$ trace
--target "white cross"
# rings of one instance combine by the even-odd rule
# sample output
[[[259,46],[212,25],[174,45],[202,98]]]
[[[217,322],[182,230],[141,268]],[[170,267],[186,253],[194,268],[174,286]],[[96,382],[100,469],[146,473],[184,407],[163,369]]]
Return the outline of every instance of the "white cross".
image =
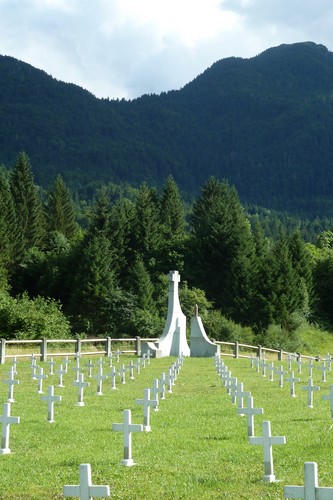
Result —
[[[14,395],[13,393],[14,389],[14,385],[20,384],[18,383],[20,382],[13,377],[15,377],[15,373],[14,366],[11,366],[9,373],[9,378],[8,380],[4,380],[4,383],[8,385],[8,400],[6,400],[10,403],[13,403],[14,401]]]
[[[98,374],[92,377],[97,380],[98,385],[97,386],[97,395],[102,395],[102,386],[103,380],[107,379],[108,378],[107,375],[103,375],[103,368],[100,364]]]
[[[250,444],[257,445],[262,445],[264,450],[264,470],[265,472],[263,480],[269,482],[275,482],[275,477],[273,467],[273,460],[272,445],[279,444],[285,444],[287,439],[283,436],[271,436],[271,430],[270,421],[263,421],[262,426],[262,437],[249,437]]]
[[[92,485],[91,472],[91,464],[82,464],[79,466],[80,478],[80,485],[65,485],[63,488],[63,493],[64,497],[78,497],[82,500],[90,500],[94,497],[103,498],[110,496],[110,489],[108,485]]]
[[[117,431],[123,432],[123,439],[124,457],[122,463],[122,465],[130,466],[134,465],[132,457],[132,432],[143,432],[143,425],[139,424],[131,424],[131,410],[123,410],[123,423],[114,423],[112,426],[112,430]]]
[[[63,370],[63,365],[61,364],[56,372],[58,374],[59,378],[58,387],[64,387],[63,382],[63,375],[67,373],[67,372],[64,368]]]
[[[313,363],[313,358],[311,358],[309,364],[307,365],[309,369],[309,377],[312,377]]]
[[[330,385],[330,389],[329,387],[330,392],[329,395],[323,395],[322,398],[324,400],[329,400],[330,402],[331,417],[333,418],[333,385]]]
[[[70,362],[69,358],[68,357],[67,355],[63,360],[63,364],[66,375],[68,371],[68,366]]]
[[[55,396],[54,393],[54,386],[48,386],[48,395],[46,396],[41,396],[42,401],[47,401],[48,405],[48,422],[53,423],[54,421],[54,402],[60,402],[62,398],[60,397],[62,396]]]
[[[140,374],[140,370],[141,366],[140,358],[138,358],[136,363],[134,364],[135,368],[136,366],[137,374]]]
[[[44,379],[48,378],[48,376],[43,374],[43,368],[41,367],[37,367],[39,368],[39,372],[38,373],[35,377],[38,381],[38,392],[39,394],[43,394],[42,386],[43,382]]]
[[[47,362],[45,363],[49,365],[49,375],[53,375],[54,374],[53,369],[54,365],[56,365],[56,363],[57,362],[53,361],[53,357],[51,357],[49,361],[45,361]]]
[[[91,359],[90,359],[86,365],[84,365],[88,367],[88,377],[91,378],[92,376],[92,369],[94,366],[94,364]]]
[[[129,364],[128,368],[130,375],[130,379],[133,380],[134,380],[134,365],[132,359]]]
[[[76,375],[76,382],[78,382],[80,377],[79,376],[82,370],[82,368],[80,366],[80,359],[78,356],[76,359],[76,366],[72,369],[75,371]]]
[[[237,377],[230,377],[229,381],[226,384],[227,393],[230,395],[235,388],[236,388],[237,384]],[[235,402],[234,400],[233,402]]]
[[[326,382],[326,373],[328,370],[328,368],[326,366],[326,362],[324,361],[319,367],[318,365],[318,370],[322,372],[322,382]]]
[[[36,379],[37,360],[36,359],[34,356],[34,354],[33,353],[31,359],[31,363],[30,367],[32,370],[32,379]]]
[[[154,379],[153,383],[153,387],[149,390],[151,390],[152,398],[157,400],[157,403],[159,400],[159,393],[162,393],[162,389],[159,385],[159,379]],[[156,405],[154,409],[154,411],[158,412],[158,405]]]
[[[274,379],[274,373],[275,369],[274,366],[274,362],[269,362],[268,364],[268,368],[270,375],[270,379],[268,380],[273,381]]]
[[[116,352],[115,351],[116,358],[116,362],[119,362],[119,359],[121,352],[118,348]]]
[[[9,442],[10,424],[16,424],[20,423],[20,417],[14,417],[10,416],[11,407],[10,403],[3,403],[3,412],[0,417],[0,421],[2,424],[2,440],[1,445],[0,454],[10,454]]]
[[[290,383],[290,393],[291,397],[296,397],[295,390],[295,382],[299,382],[300,380],[300,378],[294,377],[294,372],[292,371],[291,370],[289,378],[286,378],[285,380]]]
[[[247,415],[247,422],[248,436],[254,436],[254,415],[257,414],[263,414],[264,411],[263,408],[254,408],[253,405],[253,397],[248,395],[247,400],[247,408],[239,408],[237,409],[237,413],[243,415]]]
[[[119,374],[121,378],[121,383],[124,384],[126,383],[125,377],[126,369],[124,364],[122,364],[120,369],[119,370]]]
[[[166,376],[164,372],[162,372],[159,380],[160,384],[161,392],[161,400],[164,400],[165,398],[165,390],[166,380]]]
[[[14,374],[17,375],[17,365],[18,363],[17,358],[18,357],[14,356],[12,365],[14,369]]]
[[[78,387],[78,401],[77,406],[83,406],[85,405],[83,399],[83,391],[84,387],[89,387],[90,385],[90,383],[88,382],[84,382],[84,377],[83,373],[80,373],[79,376],[79,380],[74,382],[73,381],[73,385]]]
[[[284,371],[282,365],[280,365],[276,370],[276,372],[279,376],[279,387],[283,388],[283,375],[288,374],[288,372]]]
[[[244,391],[243,388],[243,383],[241,382],[237,384],[236,393],[236,397],[238,405],[238,409],[242,409],[243,407],[243,397],[246,396],[248,396],[247,397],[251,395],[249,391]],[[243,416],[245,414],[237,411],[237,413],[241,416]]]
[[[117,375],[116,371],[115,366],[112,366],[111,369],[111,371],[109,375],[107,375],[111,378],[112,382],[111,389],[115,390],[116,389],[116,385],[115,380]]]
[[[313,386],[313,379],[310,377],[308,381],[308,385],[302,387],[302,390],[306,390],[308,393],[308,407],[313,408],[313,391],[319,391],[321,387],[317,386]]]
[[[168,387],[168,389],[167,389],[169,393],[173,393],[172,392],[173,374],[171,368],[168,369],[168,374],[166,376],[165,381]]]
[[[297,362],[298,368],[298,372],[299,374],[302,373],[302,368],[303,362],[301,358],[301,355],[299,355],[299,356],[296,362]]]
[[[136,402],[138,404],[143,405],[144,412],[143,427],[144,431],[148,432],[151,430],[150,421],[150,408],[151,406],[155,407],[159,404],[157,399],[150,399],[150,389],[148,388],[149,389],[144,389],[144,398],[142,399],[137,399]]]
[[[316,462],[305,462],[304,467],[304,486],[284,486],[284,494],[285,498],[299,499],[310,500],[329,500],[333,498],[333,487],[318,487],[318,467]]]

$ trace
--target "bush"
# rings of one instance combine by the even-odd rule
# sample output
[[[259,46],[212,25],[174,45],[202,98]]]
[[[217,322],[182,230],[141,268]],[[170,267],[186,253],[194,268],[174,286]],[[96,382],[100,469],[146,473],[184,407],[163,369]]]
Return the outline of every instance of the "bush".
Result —
[[[34,299],[30,299],[26,293],[18,297],[12,297],[7,293],[0,293],[0,314],[1,336],[7,339],[40,339],[44,337],[49,339],[54,338],[68,338],[70,335],[70,327],[68,321],[62,312],[59,304],[55,301],[51,299],[46,299],[38,296]]]
[[[244,327],[227,318],[222,315],[220,311],[215,310],[210,312],[209,313],[204,323],[205,330],[209,338],[217,341],[232,342],[238,341],[242,343],[251,344],[254,342],[254,335],[250,327]]]

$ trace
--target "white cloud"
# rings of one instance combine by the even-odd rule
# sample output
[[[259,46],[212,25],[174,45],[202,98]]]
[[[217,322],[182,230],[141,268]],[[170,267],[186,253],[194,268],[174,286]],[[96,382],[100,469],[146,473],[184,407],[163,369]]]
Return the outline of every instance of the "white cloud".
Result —
[[[230,56],[250,57],[274,45],[309,40],[324,44],[330,49],[333,45],[332,23],[333,19],[333,1],[327,0],[111,0],[0,0],[0,50],[2,54],[11,55],[42,69],[59,79],[75,83],[91,91],[100,97],[121,97],[132,98],[147,93],[157,93],[181,87],[219,59]]]

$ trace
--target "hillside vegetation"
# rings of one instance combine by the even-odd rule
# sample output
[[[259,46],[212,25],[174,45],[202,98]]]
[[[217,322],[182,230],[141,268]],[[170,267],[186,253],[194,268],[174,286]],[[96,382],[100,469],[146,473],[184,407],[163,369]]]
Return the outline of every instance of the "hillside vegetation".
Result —
[[[86,195],[100,183],[125,182],[138,187],[142,181],[159,188],[171,174],[182,192],[192,199],[211,175],[235,185],[243,202],[305,214],[312,217],[332,214],[333,160],[333,54],[323,46],[308,42],[271,48],[251,59],[229,58],[218,61],[182,89],[157,95],[146,95],[132,101],[99,99],[77,86],[57,81],[47,74],[11,57],[0,56],[0,162],[11,168],[19,152],[26,150],[33,164],[37,183],[47,188],[60,173],[68,185]]]

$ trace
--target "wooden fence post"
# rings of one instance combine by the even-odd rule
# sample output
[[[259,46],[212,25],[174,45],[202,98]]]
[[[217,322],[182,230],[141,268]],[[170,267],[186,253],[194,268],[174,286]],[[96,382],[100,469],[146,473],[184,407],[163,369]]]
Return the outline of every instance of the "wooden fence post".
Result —
[[[283,359],[283,351],[284,350],[280,349],[278,355],[278,361],[282,361]]]
[[[260,359],[261,359],[262,353],[262,347],[260,344],[258,347],[257,353],[257,357]]]
[[[239,343],[236,341],[234,345],[234,358],[238,358],[239,356]]]
[[[6,344],[6,340],[2,338],[0,342],[0,364],[5,364],[5,360]]]
[[[76,347],[76,356],[79,357],[81,356],[81,338],[77,338]]]
[[[110,357],[112,352],[111,347],[111,337],[107,337],[106,340],[106,344],[105,348],[106,352],[106,357]]]
[[[138,335],[135,340],[135,345],[136,355],[139,356],[141,355],[141,339]]]
[[[40,351],[41,356],[40,358],[41,362],[45,362],[47,359],[47,339],[45,338],[43,338],[41,342]]]

